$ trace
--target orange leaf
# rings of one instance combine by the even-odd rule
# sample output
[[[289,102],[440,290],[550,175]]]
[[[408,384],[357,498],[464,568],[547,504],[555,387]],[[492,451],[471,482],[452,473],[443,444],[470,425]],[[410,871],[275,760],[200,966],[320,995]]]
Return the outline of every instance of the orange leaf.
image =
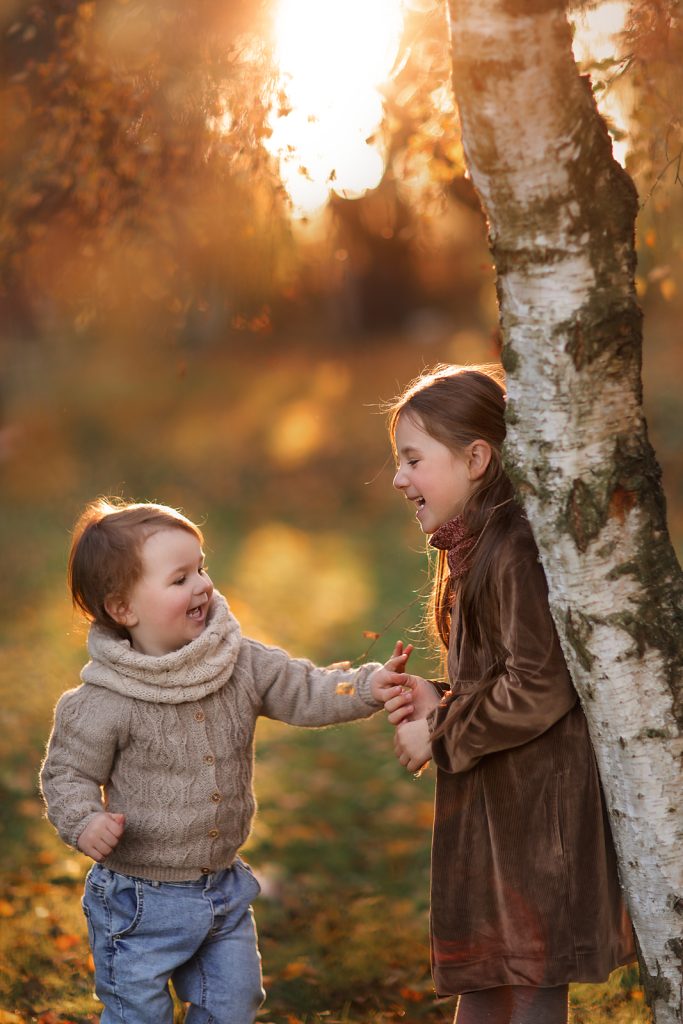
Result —
[[[54,944],[57,949],[61,951],[67,951],[81,944],[81,936],[67,934],[63,934],[56,937]]]
[[[425,997],[425,993],[404,985],[399,991],[401,997],[405,1000],[411,1002],[419,1002],[423,1001]]]
[[[364,630],[362,634],[363,637],[369,639],[373,639],[375,640],[380,638],[381,634],[377,632],[366,630]]]
[[[12,917],[15,913],[15,909],[11,903],[4,899],[0,899],[0,917]]]
[[[290,980],[298,978],[304,975],[312,973],[312,969],[308,963],[299,960],[290,963],[286,965],[282,972],[282,977],[286,980]]]
[[[336,688],[336,693],[342,695],[353,695],[355,691],[355,684],[350,681],[342,681],[337,683]]]

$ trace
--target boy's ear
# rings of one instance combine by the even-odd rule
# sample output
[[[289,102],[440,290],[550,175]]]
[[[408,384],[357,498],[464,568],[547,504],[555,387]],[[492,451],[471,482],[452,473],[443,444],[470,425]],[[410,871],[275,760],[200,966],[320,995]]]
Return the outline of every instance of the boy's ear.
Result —
[[[113,621],[122,626],[129,628],[136,625],[138,620],[125,599],[119,596],[111,595],[104,600],[104,606],[106,611]]]
[[[486,440],[478,439],[471,443],[469,447],[469,453],[468,464],[470,480],[478,480],[483,476],[490,463],[492,455],[491,445]]]

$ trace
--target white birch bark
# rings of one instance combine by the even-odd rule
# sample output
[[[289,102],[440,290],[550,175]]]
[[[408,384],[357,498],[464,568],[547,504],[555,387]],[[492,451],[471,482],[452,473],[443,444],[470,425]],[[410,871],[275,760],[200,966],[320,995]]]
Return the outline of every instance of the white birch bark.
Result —
[[[636,193],[629,177],[613,159],[608,133],[597,112],[587,80],[580,77],[573,60],[569,27],[560,2],[549,0],[450,0],[454,84],[469,171],[488,218],[491,249],[496,264],[509,392],[507,462],[529,516],[549,582],[551,606],[569,666],[589,722],[611,818],[622,878],[641,950],[641,975],[657,1024],[682,1021],[683,941],[683,677],[683,578],[668,537],[659,470],[648,441],[641,403],[641,320],[634,291]]]

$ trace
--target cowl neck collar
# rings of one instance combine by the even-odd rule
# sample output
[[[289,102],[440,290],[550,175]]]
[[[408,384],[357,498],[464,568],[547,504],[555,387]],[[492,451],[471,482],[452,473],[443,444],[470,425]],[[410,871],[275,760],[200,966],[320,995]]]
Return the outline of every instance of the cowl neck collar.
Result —
[[[135,651],[128,640],[120,637],[113,631],[98,625],[91,626],[88,638],[88,649],[91,659],[81,671],[82,682],[103,687],[125,696],[150,702],[175,704],[198,700],[220,689],[230,678],[240,647],[241,633],[239,624],[230,611],[226,600],[220,593],[214,591],[205,629],[196,639],[177,650],[165,655],[156,657]]]
[[[429,542],[431,546],[447,552],[447,560],[452,580],[459,580],[471,569],[471,559],[472,551],[477,541],[477,535],[470,533],[462,515],[458,515],[440,526],[432,535]]]

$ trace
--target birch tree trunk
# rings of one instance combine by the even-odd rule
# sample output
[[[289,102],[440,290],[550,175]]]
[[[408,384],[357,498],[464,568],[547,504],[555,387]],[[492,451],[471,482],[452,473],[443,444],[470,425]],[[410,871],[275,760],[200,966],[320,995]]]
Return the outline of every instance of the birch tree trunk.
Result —
[[[641,403],[641,317],[634,292],[636,192],[630,178],[612,157],[610,138],[595,106],[588,80],[579,75],[572,55],[570,30],[560,0],[450,0],[454,83],[469,171],[488,218],[491,249],[496,264],[509,394],[507,463],[530,519],[548,579],[552,610],[572,675],[589,722],[610,813],[622,878],[641,950],[641,976],[658,1024],[682,1021],[683,941],[683,735],[683,577],[669,540],[659,468],[649,443]]]

